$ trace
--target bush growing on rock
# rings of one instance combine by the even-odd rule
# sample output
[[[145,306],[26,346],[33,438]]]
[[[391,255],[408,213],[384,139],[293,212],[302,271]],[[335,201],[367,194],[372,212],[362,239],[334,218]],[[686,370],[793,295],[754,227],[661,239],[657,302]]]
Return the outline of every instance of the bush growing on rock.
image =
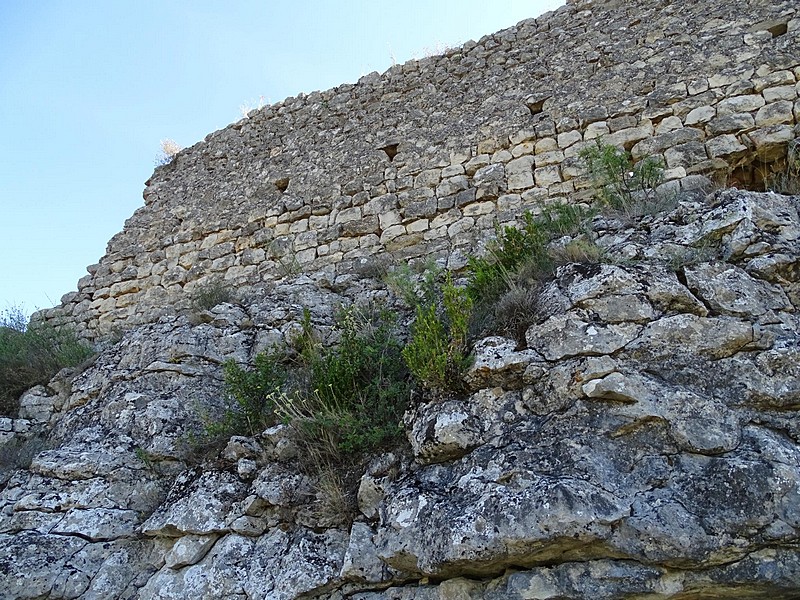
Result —
[[[528,293],[540,286],[541,281],[550,277],[555,267],[568,261],[599,259],[599,251],[591,241],[579,238],[559,247],[552,247],[552,242],[559,237],[574,234],[581,230],[589,215],[585,210],[578,206],[559,204],[544,209],[541,214],[534,216],[530,211],[523,214],[521,228],[508,226],[498,229],[496,239],[488,245],[486,256],[480,257],[470,257],[468,265],[469,279],[467,291],[475,306],[474,322],[478,330],[496,330],[519,337],[519,333],[532,321],[535,310],[535,292]]]
[[[475,302],[487,304],[495,301],[508,287],[518,273],[523,272],[529,277],[539,280],[550,275],[555,264],[549,248],[550,241],[558,237],[573,234],[579,230],[587,218],[585,210],[576,205],[558,204],[551,207],[546,207],[540,215],[535,216],[528,210],[522,217],[522,226],[519,228],[508,226],[498,229],[496,239],[488,245],[486,256],[480,257],[470,257],[468,265],[469,273],[468,293]]]
[[[306,343],[300,358],[300,368],[306,372],[303,389],[297,389],[294,394],[284,395],[278,400],[278,413],[285,419],[298,426],[308,440],[326,439],[333,454],[354,454],[374,449],[394,439],[401,433],[400,422],[410,394],[409,374],[401,358],[402,345],[397,336],[395,315],[384,309],[372,306],[352,306],[340,311],[335,324],[341,339],[336,346],[326,348],[318,343]]]
[[[95,352],[77,338],[72,331],[66,328],[56,328],[50,325],[41,323],[30,323],[19,308],[11,308],[0,315],[0,414],[13,416],[17,412],[19,395],[36,385],[45,384],[62,368],[76,366],[90,358]]]
[[[443,276],[443,271],[434,265],[428,265],[418,281],[414,282],[409,273],[400,271],[394,273],[390,283],[415,311],[410,338],[402,351],[402,356],[411,373],[423,387],[437,393],[461,390],[461,377],[470,363],[468,336],[471,321],[473,303],[466,290],[455,285],[450,274]]]
[[[254,435],[281,419],[292,425],[300,435],[310,452],[323,456],[363,453],[389,442],[401,433],[400,423],[410,392],[409,375],[401,357],[402,345],[397,335],[395,315],[378,307],[351,306],[338,313],[335,328],[340,338],[335,346],[322,346],[313,330],[309,312],[305,310],[301,334],[293,342],[294,348],[275,348],[257,355],[251,369],[232,362],[224,364],[225,385],[224,392],[228,407],[221,420],[208,424],[206,434],[215,437],[239,434]]]
[[[232,289],[219,280],[215,280],[203,286],[198,286],[192,294],[190,299],[192,311],[199,312],[210,310],[220,304],[228,302],[234,302],[238,299]]]
[[[224,392],[228,407],[221,421],[210,423],[206,431],[213,436],[240,434],[255,435],[274,423],[274,395],[280,392],[287,378],[287,370],[284,353],[278,349],[272,349],[258,354],[255,358],[253,368],[249,370],[244,368],[233,361],[226,362],[223,366],[225,382]]]
[[[599,198],[604,206],[629,214],[656,202],[657,198],[656,188],[662,183],[664,176],[664,165],[660,158],[648,157],[634,164],[629,153],[611,144],[604,143],[598,139],[596,145],[589,145],[580,152],[579,156],[585,162]]]

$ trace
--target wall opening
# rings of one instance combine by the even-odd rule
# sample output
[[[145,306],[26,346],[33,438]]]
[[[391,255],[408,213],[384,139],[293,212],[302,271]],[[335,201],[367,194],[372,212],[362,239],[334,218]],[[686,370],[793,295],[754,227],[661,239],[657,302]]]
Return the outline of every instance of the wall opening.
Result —
[[[398,152],[398,148],[399,144],[394,142],[393,144],[389,144],[379,149],[385,152],[390,162],[392,162]]]
[[[767,31],[775,38],[783,35],[788,32],[788,20],[772,20],[759,23],[750,28],[750,32]]]
[[[529,96],[526,100],[526,105],[530,112],[533,117],[543,112],[543,108],[546,101],[553,97],[549,95],[535,95],[533,96]]]

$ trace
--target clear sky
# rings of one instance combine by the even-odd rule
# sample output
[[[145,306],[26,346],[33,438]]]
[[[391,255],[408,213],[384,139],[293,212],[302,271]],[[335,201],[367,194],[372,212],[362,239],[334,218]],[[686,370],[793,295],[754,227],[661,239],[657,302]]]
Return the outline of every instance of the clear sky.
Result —
[[[19,305],[27,312],[59,304],[60,296],[77,288],[77,281],[105,252],[106,243],[142,203],[143,184],[151,174],[161,139],[170,138],[187,147],[242,117],[242,107],[256,108],[261,98],[270,104],[301,92],[328,89],[374,71],[383,72],[392,65],[488,34],[562,5],[564,0],[349,0],[345,1],[267,0],[0,0],[0,310]]]

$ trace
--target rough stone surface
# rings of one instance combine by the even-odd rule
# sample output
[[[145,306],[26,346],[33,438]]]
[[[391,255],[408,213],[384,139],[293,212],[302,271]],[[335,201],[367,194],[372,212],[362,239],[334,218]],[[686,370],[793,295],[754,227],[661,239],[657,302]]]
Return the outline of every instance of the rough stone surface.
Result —
[[[31,444],[31,463],[10,470],[0,498],[0,596],[18,598],[459,598],[795,598],[800,592],[800,428],[800,329],[797,316],[800,221],[798,198],[728,190],[704,198],[688,197],[668,212],[627,224],[610,217],[595,218],[591,233],[605,252],[602,264],[564,264],[539,293],[538,321],[528,329],[524,345],[496,335],[477,341],[462,395],[416,401],[403,418],[409,447],[373,458],[358,482],[355,520],[333,525],[319,510],[321,483],[298,469],[291,429],[279,424],[254,437],[232,436],[213,459],[198,463],[184,437],[198,426],[199,415],[220,411],[220,363],[229,358],[245,363],[270,340],[290,340],[303,316],[300,297],[318,328],[329,331],[335,295],[301,278],[251,305],[220,305],[206,318],[166,317],[125,334],[81,373],[59,374],[54,385],[37,388],[25,395],[31,421],[3,419],[1,430]]]
[[[141,207],[63,304],[38,318],[73,324],[93,340],[122,328],[81,371],[65,371],[23,396],[20,418],[0,418],[0,597],[27,599],[321,598],[371,600],[799,598],[800,583],[800,199],[731,189],[707,195],[692,189],[718,170],[753,185],[759,170],[781,166],[787,142],[797,136],[798,18],[795,3],[572,0],[553,13],[433,57],[265,108],[178,155],[149,180]],[[259,351],[296,340],[307,317],[326,342],[334,342],[333,309],[356,301],[400,304],[379,278],[389,265],[433,260],[457,270],[492,237],[495,223],[511,224],[541,201],[587,201],[591,189],[574,161],[584,143],[603,135],[641,157],[656,153],[672,164],[673,206],[654,215],[598,214],[586,235],[603,251],[599,261],[561,265],[539,291],[523,341],[494,336],[478,340],[459,395],[414,397],[402,421],[408,443],[375,456],[355,476],[352,515],[333,514],[326,482],[304,469],[292,428],[279,424],[251,437],[236,436],[203,454],[190,443],[205,418],[219,418],[225,409],[221,365],[229,359],[248,366]],[[242,293],[237,302],[189,312],[191,294],[219,279]]]
[[[221,281],[248,297],[262,296],[275,283],[302,273],[354,300],[374,285],[369,274],[392,262],[422,264],[431,259],[448,268],[462,269],[466,252],[481,251],[497,223],[514,225],[522,212],[544,202],[589,200],[590,179],[578,155],[586,144],[598,139],[631,150],[634,159],[663,158],[673,179],[687,176],[682,189],[719,180],[750,189],[762,189],[765,176],[782,165],[787,143],[798,136],[798,82],[800,31],[787,27],[797,9],[793,0],[676,3],[642,0],[631,2],[570,0],[558,10],[436,56],[396,66],[327,91],[303,94],[257,111],[178,154],[171,163],[157,169],[144,189],[144,204],[109,243],[107,252],[58,307],[40,312],[37,318],[75,325],[83,336],[96,340],[189,307],[196,292]],[[506,197],[513,193],[521,198],[510,208]],[[775,25],[755,33],[765,22]]]

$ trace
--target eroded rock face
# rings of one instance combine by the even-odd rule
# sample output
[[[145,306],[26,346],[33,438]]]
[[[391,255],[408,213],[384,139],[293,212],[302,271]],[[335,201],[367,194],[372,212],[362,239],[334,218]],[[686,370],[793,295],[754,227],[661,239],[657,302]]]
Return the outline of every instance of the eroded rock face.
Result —
[[[528,328],[524,343],[496,336],[478,341],[463,395],[416,402],[405,416],[408,449],[374,457],[360,480],[357,496],[360,513],[350,525],[335,525],[322,512],[319,482],[298,468],[298,451],[289,428],[280,424],[255,437],[232,437],[209,463],[186,442],[202,416],[221,410],[221,361],[247,361],[270,341],[291,336],[303,309],[281,290],[250,307],[222,304],[201,318],[169,317],[130,332],[79,374],[61,373],[51,385],[37,388],[25,395],[26,419],[4,421],[5,443],[32,443],[30,465],[9,470],[0,498],[0,596],[12,598],[358,598],[362,600],[518,598],[794,598],[800,594],[800,326],[797,295],[800,232],[799,199],[729,190],[704,199],[681,202],[676,209],[636,225],[601,219],[595,221],[596,243],[607,250],[602,263],[564,265],[541,291],[539,321]],[[301,280],[297,284],[321,331],[331,324],[324,307],[336,297]]]

